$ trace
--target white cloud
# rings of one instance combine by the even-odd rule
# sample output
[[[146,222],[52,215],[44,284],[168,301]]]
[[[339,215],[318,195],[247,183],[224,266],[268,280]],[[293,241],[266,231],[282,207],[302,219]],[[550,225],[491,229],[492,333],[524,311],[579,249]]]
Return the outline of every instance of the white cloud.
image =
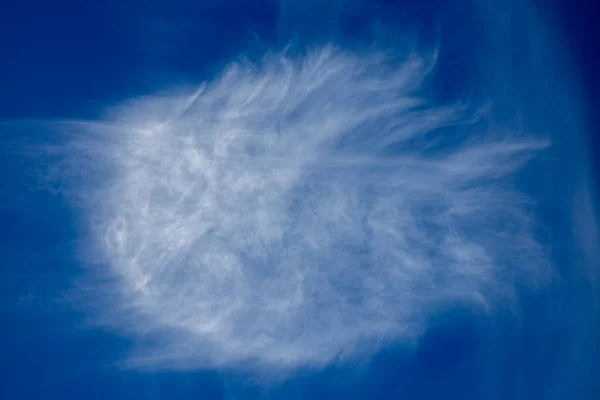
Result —
[[[326,47],[302,55],[270,54],[257,63],[237,62],[199,90],[139,98],[115,108],[104,121],[71,123],[78,135],[71,145],[72,162],[89,182],[79,187],[92,232],[88,250],[100,250],[110,269],[112,297],[102,303],[103,321],[140,339],[152,339],[131,360],[137,366],[253,366],[286,368],[320,366],[372,352],[389,341],[409,342],[417,339],[426,327],[429,314],[454,302],[467,302],[486,310],[509,298],[516,281],[540,274],[541,257],[526,210],[527,199],[512,187],[515,174],[544,143],[518,134],[495,132],[486,127],[486,113],[469,113],[460,105],[437,105],[425,97],[426,83],[436,58],[413,54],[400,61],[376,52],[357,54]]]

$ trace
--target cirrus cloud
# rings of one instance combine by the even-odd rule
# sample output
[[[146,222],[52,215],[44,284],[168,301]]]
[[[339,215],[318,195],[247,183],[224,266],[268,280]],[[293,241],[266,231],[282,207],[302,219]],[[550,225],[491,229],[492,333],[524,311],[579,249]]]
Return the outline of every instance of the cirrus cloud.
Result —
[[[528,199],[513,186],[516,174],[546,143],[542,140],[491,128],[489,108],[474,112],[462,104],[441,105],[427,97],[428,80],[436,65],[435,55],[410,54],[400,60],[380,52],[349,52],[327,46],[295,56],[285,52],[267,55],[258,62],[237,61],[199,89],[138,98],[116,107],[103,121],[72,122],[69,129],[80,134],[70,142],[71,159],[88,182],[79,181],[79,193],[92,233],[86,250],[98,249],[111,272],[111,298],[102,302],[102,321],[150,342],[131,358],[134,365],[236,366],[242,363],[287,368],[319,366],[373,352],[387,342],[412,342],[426,329],[428,315],[452,303],[465,302],[486,310],[509,298],[516,283],[537,275],[544,264],[527,211]]]

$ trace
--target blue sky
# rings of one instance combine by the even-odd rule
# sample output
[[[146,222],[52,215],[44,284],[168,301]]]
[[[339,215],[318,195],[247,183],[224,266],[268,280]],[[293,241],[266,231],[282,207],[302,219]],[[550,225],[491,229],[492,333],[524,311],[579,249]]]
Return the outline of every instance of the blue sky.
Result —
[[[596,195],[598,128],[592,9],[581,2],[359,1],[310,1],[187,1],[89,5],[71,2],[0,5],[0,114],[2,190],[0,244],[3,258],[0,274],[3,352],[0,356],[0,395],[4,398],[285,399],[328,398],[593,399],[600,393]]]

